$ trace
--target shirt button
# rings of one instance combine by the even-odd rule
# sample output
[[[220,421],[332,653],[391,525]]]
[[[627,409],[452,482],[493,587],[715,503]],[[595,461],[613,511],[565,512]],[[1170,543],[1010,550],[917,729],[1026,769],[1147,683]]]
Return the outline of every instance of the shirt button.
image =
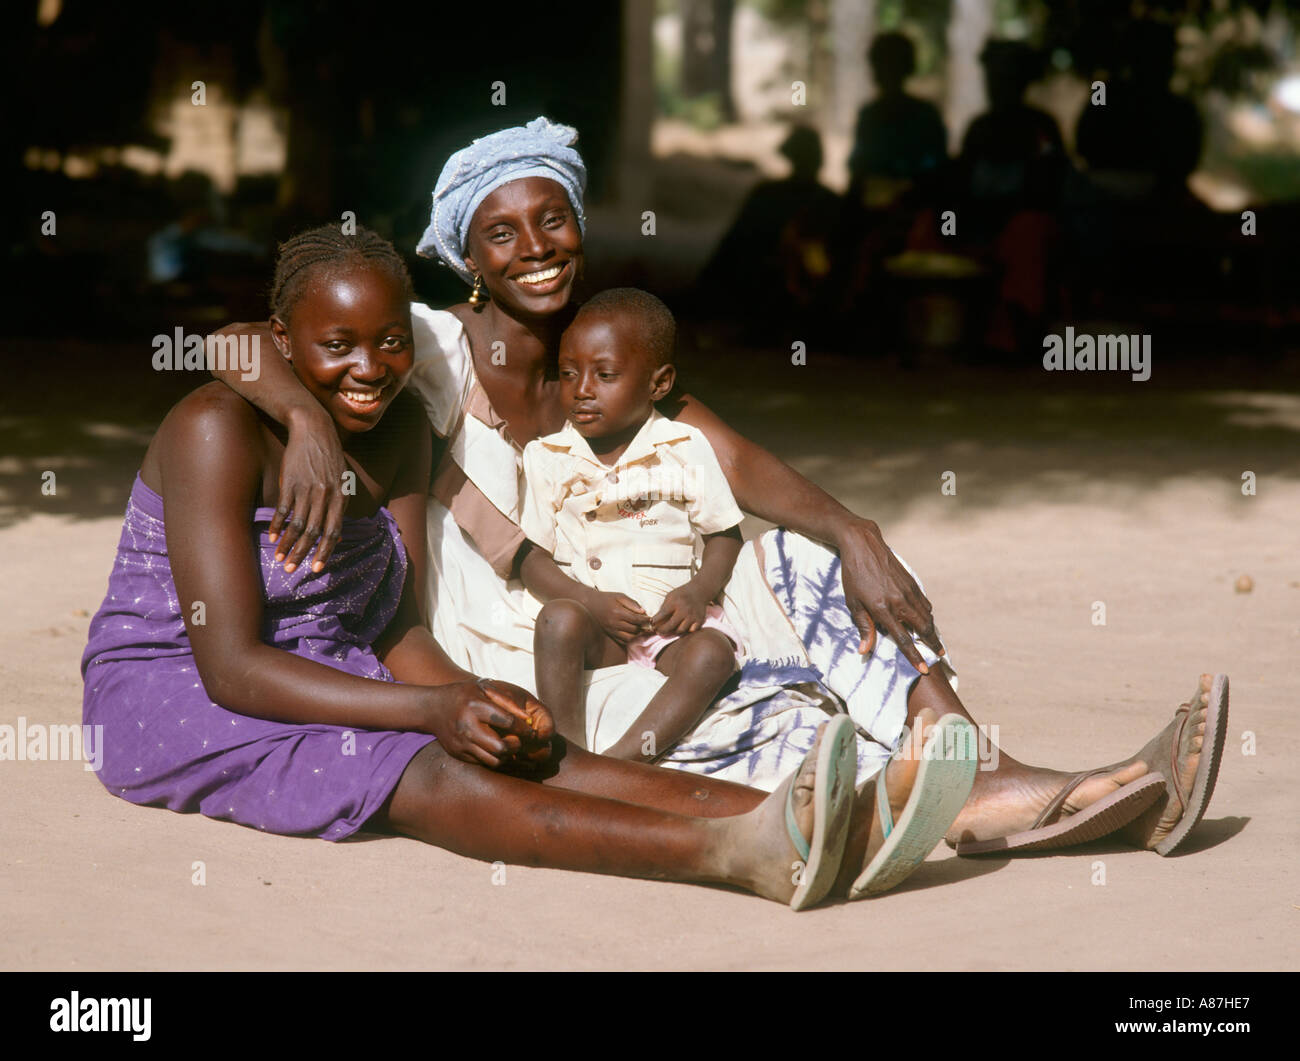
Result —
[[[596,557],[592,557],[589,561],[589,565],[592,570],[599,570],[603,564],[600,559]]]
[[[595,510],[592,510],[585,513],[585,518],[589,521],[593,521],[597,518],[597,514]]]
[[[619,483],[619,477],[617,473],[612,471],[607,474],[607,480],[611,483]]]

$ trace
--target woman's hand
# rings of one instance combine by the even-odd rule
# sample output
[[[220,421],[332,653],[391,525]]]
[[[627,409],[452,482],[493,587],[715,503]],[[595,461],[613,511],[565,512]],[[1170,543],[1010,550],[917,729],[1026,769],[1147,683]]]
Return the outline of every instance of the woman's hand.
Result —
[[[525,690],[508,683],[486,679],[474,679],[431,688],[433,703],[429,730],[453,757],[495,769],[506,763],[540,763],[549,758],[555,723],[546,708]]]
[[[323,406],[305,388],[277,346],[270,322],[232,324],[216,331],[215,335],[247,340],[257,355],[258,371],[248,378],[236,365],[212,365],[212,375],[289,431],[279,475],[279,503],[267,533],[270,541],[278,545],[276,559],[292,572],[320,539],[313,570],[321,570],[339,539],[344,508],[343,475],[347,466],[334,422]]]
[[[279,482],[279,502],[268,531],[269,540],[277,545],[276,561],[284,561],[286,572],[294,570],[315,544],[320,540],[313,564],[313,571],[322,570],[340,537],[346,500],[343,490],[343,477],[347,466],[339,436],[328,413],[318,405],[320,416],[306,410],[290,418],[288,439],[281,463]]]
[[[870,520],[858,520],[846,526],[837,543],[842,565],[842,580],[849,611],[862,637],[858,651],[864,655],[874,649],[878,629],[883,629],[913,666],[925,674],[929,671],[912,639],[912,633],[941,656],[945,652],[934,624],[931,605],[914,580],[883,540],[877,525]]]

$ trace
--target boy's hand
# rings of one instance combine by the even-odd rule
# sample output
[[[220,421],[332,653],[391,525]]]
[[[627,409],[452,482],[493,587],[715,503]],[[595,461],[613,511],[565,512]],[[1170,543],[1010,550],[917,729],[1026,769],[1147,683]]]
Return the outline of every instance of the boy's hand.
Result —
[[[634,638],[650,630],[650,622],[644,611],[636,601],[624,594],[597,591],[585,603],[592,616],[605,632],[619,644],[625,646]]]
[[[654,632],[662,636],[684,635],[699,630],[704,620],[709,599],[689,581],[667,594],[659,611],[651,621]]]

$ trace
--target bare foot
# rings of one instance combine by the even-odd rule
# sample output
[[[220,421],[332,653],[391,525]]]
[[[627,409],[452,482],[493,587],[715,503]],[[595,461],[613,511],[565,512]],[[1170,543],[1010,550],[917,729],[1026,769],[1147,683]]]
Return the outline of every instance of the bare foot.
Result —
[[[728,831],[731,869],[728,878],[731,883],[741,885],[761,896],[783,903],[790,903],[805,868],[804,857],[795,847],[787,829],[786,814],[787,793],[793,785],[792,807],[795,823],[810,846],[815,846],[815,799],[818,752],[826,732],[825,723],[819,730],[812,748],[798,769],[753,811],[739,817],[720,820],[719,824],[735,823]],[[847,784],[853,783],[850,773]]]
[[[1167,838],[1181,819],[1186,808],[1176,792],[1191,793],[1204,742],[1209,695],[1213,681],[1213,675],[1201,674],[1197,688],[1189,702],[1183,704],[1169,725],[1138,753],[1137,760],[1152,771],[1164,774],[1167,782],[1167,792],[1150,808],[1117,834],[1127,842],[1146,849],[1154,849]],[[1175,783],[1174,742],[1178,738],[1177,779]]]
[[[974,842],[1012,835],[1030,829],[1057,794],[1078,775],[1072,773],[1023,766],[1018,772],[991,776],[976,790],[944,838],[951,847],[960,842]],[[1077,785],[1064,802],[1057,820],[1070,816],[1150,772],[1144,763],[1134,761],[1116,767],[1113,771],[1088,778]]]
[[[855,800],[849,836],[839,874],[832,888],[832,895],[846,895],[854,882],[881,847],[885,839],[880,818],[876,813],[876,780],[874,776],[859,787]],[[930,729],[940,718],[933,709],[926,707],[916,713],[912,727],[921,731],[922,739],[919,743],[906,736],[898,754],[885,765],[885,783],[893,821],[898,821],[910,797],[920,765],[919,754]]]
[[[1047,805],[1076,774],[1019,766],[1013,771],[1002,771],[984,776],[946,837],[950,845],[1011,835],[1031,828]],[[1151,772],[1172,773],[1172,745],[1178,722],[1177,717],[1136,756],[1080,783],[1065,801],[1059,817],[1071,815]],[[1179,778],[1186,792],[1191,786],[1199,761],[1205,727],[1206,704],[1212,676],[1203,674],[1191,705],[1191,717],[1182,732]],[[1130,825],[1116,834],[1140,847],[1155,848],[1176,825],[1183,811],[1177,799],[1162,798]]]

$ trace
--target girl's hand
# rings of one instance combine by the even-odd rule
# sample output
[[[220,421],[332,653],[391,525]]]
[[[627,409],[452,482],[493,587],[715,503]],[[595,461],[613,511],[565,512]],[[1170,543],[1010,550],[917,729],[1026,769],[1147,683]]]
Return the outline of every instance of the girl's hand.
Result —
[[[555,732],[554,720],[548,709],[535,697],[525,689],[503,681],[481,678],[477,683],[487,696],[506,713],[509,725],[503,728],[494,723],[507,747],[507,752],[515,762],[536,764],[546,761],[551,753],[551,740]]]
[[[842,566],[842,580],[848,607],[861,636],[858,652],[865,655],[874,649],[878,629],[883,629],[913,666],[924,674],[929,672],[912,638],[912,632],[940,656],[945,652],[933,620],[932,606],[912,577],[885,543],[876,524],[863,519],[848,526],[838,542]]]
[[[544,761],[550,754],[550,739],[554,733],[554,723],[546,709],[525,691],[507,683],[475,678],[431,688],[432,702],[429,730],[454,758],[496,769],[505,761]]]
[[[285,571],[293,571],[319,540],[313,564],[313,571],[322,570],[340,537],[346,500],[343,491],[343,477],[347,464],[334,422],[321,407],[319,415],[304,413],[291,419],[287,444],[281,463],[279,482],[279,502],[268,531],[269,540],[277,545],[276,561],[284,561]]]

